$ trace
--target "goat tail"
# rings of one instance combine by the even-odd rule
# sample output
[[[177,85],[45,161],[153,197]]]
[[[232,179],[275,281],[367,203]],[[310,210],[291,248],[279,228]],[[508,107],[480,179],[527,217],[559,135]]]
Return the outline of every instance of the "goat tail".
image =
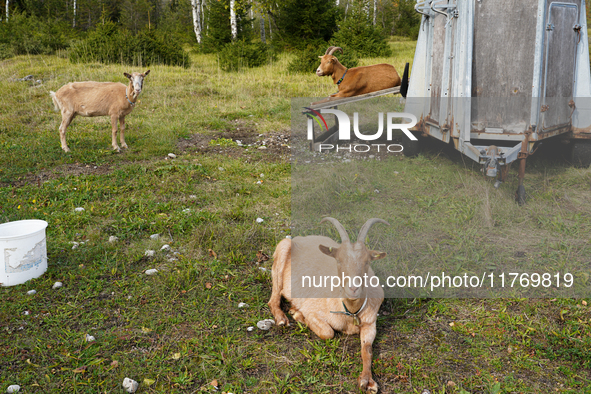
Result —
[[[52,91],[49,92],[51,98],[54,105],[54,110],[58,113],[61,108],[61,107],[57,98],[56,97],[56,92]]]
[[[401,92],[402,97],[406,98],[408,89],[409,81],[409,63],[406,63],[405,66],[403,75],[401,83],[400,94]]]

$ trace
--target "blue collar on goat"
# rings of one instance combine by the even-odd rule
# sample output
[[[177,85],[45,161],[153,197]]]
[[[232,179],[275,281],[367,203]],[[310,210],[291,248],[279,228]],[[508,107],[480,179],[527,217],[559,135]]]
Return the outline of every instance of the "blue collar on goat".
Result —
[[[343,75],[336,83],[338,85],[340,85],[344,79],[345,76],[348,70],[349,69],[346,69]]]
[[[135,106],[136,103],[135,102],[131,102],[128,97],[127,92],[126,93],[126,98],[128,102],[129,102],[131,106]]]
[[[353,313],[349,311],[344,302],[342,302],[343,308],[344,306],[345,311],[330,311],[330,313],[335,313],[344,314],[348,316],[350,316],[354,318],[354,324],[356,325],[360,325],[360,320],[358,316],[358,314],[362,312],[367,303],[367,298],[365,298],[364,302],[360,309],[357,312]]]

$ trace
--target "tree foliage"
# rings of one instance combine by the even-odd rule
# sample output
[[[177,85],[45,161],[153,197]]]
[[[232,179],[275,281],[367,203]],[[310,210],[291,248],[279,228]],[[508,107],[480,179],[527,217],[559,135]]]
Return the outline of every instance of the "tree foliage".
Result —
[[[334,35],[331,41],[332,45],[343,47],[347,47],[354,50],[360,57],[384,57],[391,56],[391,50],[386,40],[386,36],[380,27],[372,25],[370,18],[362,7],[358,6],[350,10],[348,17],[339,23],[339,29]]]
[[[143,30],[134,35],[128,31],[119,29],[116,24],[108,21],[105,25],[101,25],[95,30],[89,34],[88,38],[75,44],[70,51],[69,58],[71,62],[90,62],[117,63],[135,66],[148,66],[152,64],[162,64],[188,67],[190,63],[188,55],[179,45],[171,41],[154,30]]]
[[[322,42],[327,42],[333,35],[337,27],[337,23],[339,11],[334,2],[325,0],[285,0],[280,3],[279,8],[273,18],[273,20],[279,30],[278,35],[281,42],[285,47],[297,49],[305,49],[308,45],[318,46]]]

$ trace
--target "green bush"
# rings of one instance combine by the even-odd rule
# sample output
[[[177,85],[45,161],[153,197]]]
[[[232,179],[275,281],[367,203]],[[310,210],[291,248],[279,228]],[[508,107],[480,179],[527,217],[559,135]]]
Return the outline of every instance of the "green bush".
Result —
[[[323,46],[318,47],[310,46],[304,50],[295,53],[295,58],[288,64],[288,72],[293,73],[314,73],[320,64],[320,60],[318,56],[324,55],[329,44],[323,44]],[[343,53],[336,53],[335,55],[341,64],[348,68],[357,67],[358,65],[358,59],[355,51],[347,47],[343,47]]]
[[[243,41],[238,41],[236,42],[227,44],[219,51],[219,57],[220,67],[225,71],[236,71],[245,68],[257,67],[268,63],[272,61],[276,60],[276,55],[270,46],[260,42],[250,43]]]
[[[343,47],[346,46],[354,50],[361,57],[388,57],[393,54],[386,40],[386,36],[382,32],[380,28],[373,25],[364,11],[359,8],[354,8],[346,19],[339,24],[339,30],[336,32],[331,40],[331,45]]]
[[[204,21],[203,25],[207,24],[208,28],[202,29],[202,43],[198,50],[204,53],[217,53],[224,47],[232,42],[230,22],[230,0],[219,0],[210,2],[206,8],[206,23]],[[236,8],[237,30],[237,36],[236,41],[250,41],[253,35],[251,24],[251,20],[248,16],[249,4],[245,2]]]
[[[320,0],[283,0],[278,3],[278,9],[274,16],[274,20],[277,27],[277,31],[274,30],[274,39],[284,47],[291,49],[304,50],[310,45],[315,45],[320,41],[327,42],[332,36],[337,27],[337,23],[339,10],[334,1]]]
[[[415,41],[418,37],[420,28],[421,16],[415,11],[414,6],[417,3],[413,0],[399,0],[396,9],[399,16],[395,22],[395,29],[396,35],[399,35],[409,37]]]
[[[156,30],[144,30],[135,35],[123,30],[118,29],[116,24],[109,22],[99,26],[89,34],[88,38],[75,44],[69,54],[70,61],[74,63],[83,63],[94,62],[126,64],[136,66],[148,66],[154,64],[159,64],[188,67],[190,63],[189,57],[178,42],[170,37],[166,38]]]
[[[74,33],[69,27],[67,23],[51,20],[45,21],[33,16],[28,17],[24,14],[14,13],[7,22],[3,21],[0,25],[0,58],[7,58],[15,55],[26,54],[54,54],[57,50],[67,48]]]

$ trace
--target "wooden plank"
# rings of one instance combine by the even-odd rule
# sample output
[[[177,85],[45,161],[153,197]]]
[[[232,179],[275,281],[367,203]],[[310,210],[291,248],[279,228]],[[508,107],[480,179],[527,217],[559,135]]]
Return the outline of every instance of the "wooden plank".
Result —
[[[391,88],[369,93],[362,95],[350,97],[342,98],[329,98],[328,101],[324,101],[311,104],[309,108],[316,110],[326,108],[330,108],[335,106],[364,100],[385,95],[390,94],[400,94],[400,86],[397,87]]]

